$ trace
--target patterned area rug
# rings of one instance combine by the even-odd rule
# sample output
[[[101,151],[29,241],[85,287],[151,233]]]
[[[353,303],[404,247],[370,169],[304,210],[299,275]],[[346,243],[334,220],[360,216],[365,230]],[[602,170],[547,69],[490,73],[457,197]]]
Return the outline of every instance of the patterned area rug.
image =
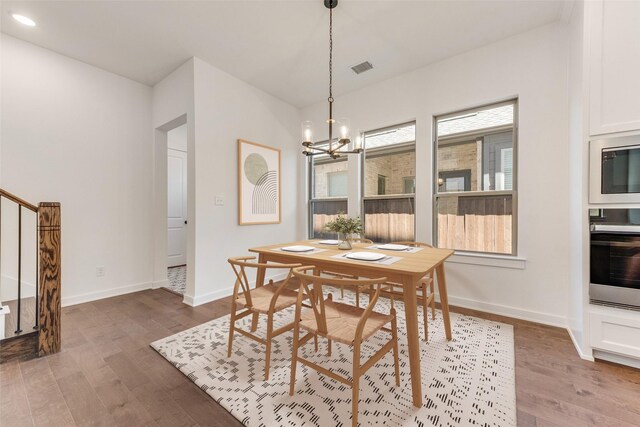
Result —
[[[422,408],[413,408],[412,403],[408,356],[402,303],[396,302],[399,335],[401,386],[395,387],[392,353],[385,355],[361,380],[359,421],[361,425],[415,426],[516,426],[516,409],[513,326],[451,313],[453,340],[446,342],[442,317],[438,310],[436,320],[429,319],[429,344],[421,340],[422,380],[424,396]],[[152,347],[241,422],[248,426],[351,425],[351,389],[300,364],[297,372],[296,393],[292,398],[288,394],[290,373],[291,333],[282,334],[274,340],[270,380],[263,381],[264,346],[236,333],[232,357],[226,358],[229,323],[228,315],[152,343]],[[326,341],[320,338],[320,350],[314,354],[313,340],[300,349],[304,356],[343,375],[351,373],[352,348],[334,342],[332,356],[326,356]],[[388,341],[387,333],[379,332],[363,345],[362,361]],[[293,310],[286,310],[276,316],[276,327],[289,323],[293,317]],[[384,312],[390,309],[389,301],[381,297],[375,310]],[[251,319],[247,317],[236,323],[247,330]],[[262,315],[258,335],[265,330],[265,320]],[[345,299],[353,303],[352,295],[345,295]],[[419,323],[423,322],[419,307]]]
[[[178,294],[184,295],[186,286],[186,266],[181,266],[175,267],[168,268],[168,276],[169,286],[166,288]]]

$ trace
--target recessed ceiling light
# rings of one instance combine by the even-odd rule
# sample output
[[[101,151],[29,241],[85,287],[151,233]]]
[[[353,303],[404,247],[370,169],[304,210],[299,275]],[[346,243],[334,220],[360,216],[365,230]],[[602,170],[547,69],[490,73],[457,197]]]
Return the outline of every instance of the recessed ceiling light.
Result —
[[[23,15],[13,13],[12,16],[14,19],[24,25],[32,27],[36,26],[36,22],[31,19]]]

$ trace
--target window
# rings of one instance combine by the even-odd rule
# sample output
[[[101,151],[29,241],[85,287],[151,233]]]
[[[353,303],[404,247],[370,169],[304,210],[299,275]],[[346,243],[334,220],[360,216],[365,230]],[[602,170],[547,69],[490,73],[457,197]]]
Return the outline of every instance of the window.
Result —
[[[362,205],[364,231],[366,237],[377,242],[385,242],[405,240],[414,240],[415,224],[414,206],[416,157],[415,159],[415,123],[409,123],[369,132],[364,133],[364,143],[362,193],[364,195]]]
[[[348,181],[348,173],[345,169],[345,171],[330,172],[327,174],[328,190],[328,197],[348,197],[348,189],[347,185]]]
[[[404,191],[402,191],[406,194],[410,194],[415,193],[415,176],[411,176],[413,177],[404,177],[403,180],[403,187]]]
[[[382,195],[386,194],[386,177],[383,175],[378,175],[378,187],[377,193],[378,195]]]
[[[338,159],[332,159],[324,154],[309,157],[309,180],[310,186],[309,217],[309,238],[337,238],[335,234],[324,230],[325,224],[336,218],[339,212],[347,212],[348,206],[347,200],[348,192],[348,163],[345,156]]]
[[[506,102],[441,116],[435,118],[436,139],[435,172],[435,202],[434,209],[435,227],[434,233],[437,247],[466,251],[516,255],[516,163],[517,100]]]

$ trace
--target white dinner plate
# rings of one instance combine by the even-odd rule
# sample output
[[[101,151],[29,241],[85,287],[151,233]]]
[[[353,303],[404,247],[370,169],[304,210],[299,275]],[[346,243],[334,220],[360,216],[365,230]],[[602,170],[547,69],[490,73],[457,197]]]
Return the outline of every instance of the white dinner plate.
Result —
[[[384,254],[369,252],[354,252],[346,255],[345,257],[351,259],[365,261],[377,261],[382,259],[386,257]]]
[[[376,247],[381,250],[402,251],[409,249],[409,246],[405,245],[395,244],[383,244]]]
[[[330,245],[337,245],[339,244],[339,240],[323,240],[318,242],[319,244]]]
[[[313,251],[315,248],[309,246],[299,245],[294,245],[296,246],[292,246],[282,247],[281,250],[291,252],[306,252]]]

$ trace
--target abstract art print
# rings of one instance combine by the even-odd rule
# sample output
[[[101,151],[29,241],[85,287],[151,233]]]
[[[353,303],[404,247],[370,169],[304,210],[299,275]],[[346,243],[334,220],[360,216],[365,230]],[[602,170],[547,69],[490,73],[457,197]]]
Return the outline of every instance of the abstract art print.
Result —
[[[238,160],[239,216],[238,220],[240,225],[281,223],[280,160],[280,150],[270,147],[239,139],[238,144]]]

